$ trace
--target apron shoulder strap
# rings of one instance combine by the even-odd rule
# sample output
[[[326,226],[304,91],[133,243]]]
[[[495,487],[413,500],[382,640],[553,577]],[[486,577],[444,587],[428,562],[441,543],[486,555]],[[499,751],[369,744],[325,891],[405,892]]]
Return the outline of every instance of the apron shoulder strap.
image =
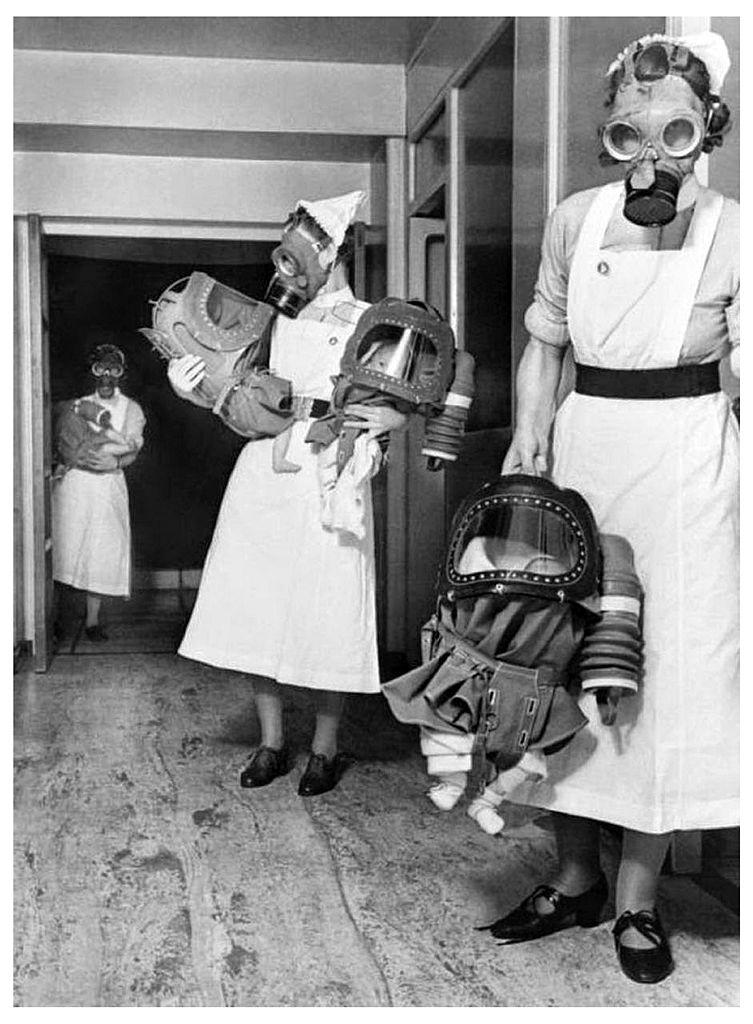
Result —
[[[575,254],[575,260],[600,248],[607,226],[620,197],[624,191],[624,185],[622,181],[616,181],[603,186],[597,193],[587,211],[579,233]]]
[[[666,307],[662,325],[662,334],[667,338],[673,337],[674,362],[678,360],[690,320],[701,279],[716,232],[723,204],[723,196],[702,186],[696,198],[695,207],[682,250],[683,273],[677,276],[673,284],[672,304]]]
[[[714,190],[704,187],[700,187],[696,200],[695,209],[686,238],[684,248],[691,249],[697,249],[701,255],[704,264],[717,230],[724,202],[723,196]]]

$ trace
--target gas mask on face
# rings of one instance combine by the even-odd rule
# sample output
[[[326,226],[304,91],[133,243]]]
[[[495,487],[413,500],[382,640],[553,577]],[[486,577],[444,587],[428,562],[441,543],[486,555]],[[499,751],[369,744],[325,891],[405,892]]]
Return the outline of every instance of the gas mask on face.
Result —
[[[122,351],[114,345],[104,344],[97,347],[90,356],[90,373],[93,379],[96,392],[101,398],[107,399],[112,397],[125,372],[125,357]]]
[[[624,213],[626,219],[640,226],[661,227],[671,222],[676,215],[678,197],[683,180],[690,174],[700,153],[711,148],[710,136],[715,130],[714,120],[721,105],[708,91],[708,75],[702,62],[693,56],[688,47],[669,40],[645,40],[631,45],[609,70],[621,78],[615,91],[611,116],[600,130],[604,160],[626,165],[626,195]],[[705,81],[705,100],[690,86],[688,77],[694,68],[695,82]]]
[[[625,217],[633,223],[643,226],[662,226],[671,222],[676,215],[677,201],[682,180],[691,171],[699,152],[704,133],[704,121],[694,110],[654,115],[649,111],[644,117],[635,117],[630,120],[614,119],[605,125],[602,134],[604,149],[613,159],[631,164],[626,179]]]
[[[367,193],[358,190],[339,196],[317,200],[300,200],[286,222],[281,242],[271,255],[276,268],[265,295],[265,301],[287,317],[294,318],[312,300],[327,281],[334,267],[342,256],[343,246],[349,226],[353,224],[357,212]]]
[[[295,318],[314,297],[327,280],[334,263],[330,250],[331,241],[322,231],[317,239],[314,231],[307,230],[303,224],[285,230],[280,245],[272,252],[272,260],[275,266],[275,271],[263,300],[289,318]]]

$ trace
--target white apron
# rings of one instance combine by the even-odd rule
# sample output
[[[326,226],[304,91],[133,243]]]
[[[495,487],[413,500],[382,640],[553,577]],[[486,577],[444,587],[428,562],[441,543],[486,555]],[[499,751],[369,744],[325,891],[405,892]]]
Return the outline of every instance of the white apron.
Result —
[[[241,452],[225,492],[192,617],[178,653],[216,666],[268,676],[282,683],[317,689],[375,693],[379,691],[376,630],[373,525],[370,490],[365,501],[365,536],[360,540],[322,527],[316,457],[304,441],[311,419],[295,422],[286,458],[302,467],[298,473],[277,473],[272,470],[272,439],[249,442]],[[338,318],[337,312],[322,306],[323,296],[313,304],[326,316],[326,321],[278,318],[273,332],[270,363],[275,373],[292,381],[294,393],[329,400],[346,342],[355,324]]]
[[[80,590],[98,594],[126,597],[130,595],[131,573],[131,537],[127,485],[122,471],[97,473],[71,467],[60,479],[52,481],[53,578]],[[123,432],[130,400],[119,392],[112,400],[105,400],[95,394],[86,397],[110,409],[113,429]]]
[[[733,826],[739,823],[739,509],[739,434],[725,394],[666,400],[607,399],[573,393],[564,401],[555,422],[553,477],[558,484],[578,489],[592,506],[600,530],[624,535],[632,544],[644,592],[645,671],[638,695],[621,700],[615,727],[602,726],[593,695],[580,698],[589,723],[564,750],[548,758],[549,778],[515,799],[563,812],[608,821],[648,833]],[[683,249],[676,251],[617,251],[600,249],[615,204],[623,202],[621,182],[601,189],[584,221],[571,268],[568,298],[569,325],[576,361],[595,366],[626,369],[676,366],[696,292],[719,218],[723,197],[701,188]]]

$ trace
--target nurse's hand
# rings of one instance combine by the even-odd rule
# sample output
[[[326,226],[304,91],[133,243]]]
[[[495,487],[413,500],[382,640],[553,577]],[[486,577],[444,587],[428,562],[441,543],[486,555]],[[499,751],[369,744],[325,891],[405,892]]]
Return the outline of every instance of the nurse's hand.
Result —
[[[533,428],[518,428],[514,433],[510,446],[504,459],[501,474],[520,473],[538,476],[545,474],[547,469],[549,444],[548,435],[543,436]]]
[[[409,416],[387,405],[372,405],[356,403],[345,405],[344,410],[346,417],[357,417],[357,419],[346,418],[343,425],[347,427],[361,428],[369,431],[372,436],[376,437],[383,433],[402,430],[407,426]]]
[[[610,687],[606,688],[601,688],[596,691],[597,706],[599,711],[601,720],[604,725],[611,726],[616,722],[618,704],[623,691],[618,687]]]
[[[196,388],[206,375],[206,364],[199,356],[187,355],[169,361],[167,372],[168,379],[176,391],[188,394]]]
[[[80,464],[81,467],[90,471],[103,473],[116,471],[119,467],[118,457],[113,454],[96,451],[86,453],[81,459]]]

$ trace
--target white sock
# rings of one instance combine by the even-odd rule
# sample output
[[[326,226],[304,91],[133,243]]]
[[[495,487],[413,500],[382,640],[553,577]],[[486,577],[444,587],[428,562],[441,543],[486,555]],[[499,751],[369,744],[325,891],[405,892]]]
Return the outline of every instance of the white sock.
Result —
[[[444,774],[438,777],[437,783],[431,787],[427,794],[438,809],[445,811],[451,810],[457,803],[465,791],[466,781],[466,774],[462,772]]]
[[[488,785],[480,796],[474,799],[468,807],[467,812],[485,832],[491,835],[497,835],[504,827],[505,821],[496,809],[502,802],[502,796],[494,792]]]

